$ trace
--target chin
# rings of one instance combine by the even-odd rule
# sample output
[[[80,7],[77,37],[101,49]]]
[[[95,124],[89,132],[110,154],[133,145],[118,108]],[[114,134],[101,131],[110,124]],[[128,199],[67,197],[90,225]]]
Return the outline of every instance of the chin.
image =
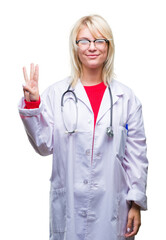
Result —
[[[91,64],[87,64],[86,67],[90,69],[95,69],[103,67],[103,62],[102,64],[92,63]]]
[[[91,61],[86,61],[82,64],[87,68],[93,68],[93,69],[97,68],[101,68],[103,66],[103,62],[101,62],[94,60],[89,60]]]

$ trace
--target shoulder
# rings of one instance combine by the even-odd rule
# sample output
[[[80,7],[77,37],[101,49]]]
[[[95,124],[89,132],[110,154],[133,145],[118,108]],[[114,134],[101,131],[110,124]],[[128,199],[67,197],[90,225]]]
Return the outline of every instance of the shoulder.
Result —
[[[111,81],[111,85],[112,85],[115,90],[116,88],[116,92],[118,89],[120,91],[121,89],[121,92],[125,95],[132,96],[136,96],[134,92],[131,88],[124,84],[114,79]]]
[[[130,106],[132,106],[132,105],[136,107],[137,106],[141,106],[141,103],[138,97],[137,97],[132,89],[124,84],[114,79],[111,82],[111,83],[113,90],[114,91],[118,94],[115,95],[120,95],[125,99],[123,100],[127,101]]]
[[[132,89],[119,81],[114,79],[112,79],[111,83],[112,87],[116,90],[115,91],[119,92],[117,91],[121,92],[120,91],[124,94],[125,94],[129,95],[133,93]]]

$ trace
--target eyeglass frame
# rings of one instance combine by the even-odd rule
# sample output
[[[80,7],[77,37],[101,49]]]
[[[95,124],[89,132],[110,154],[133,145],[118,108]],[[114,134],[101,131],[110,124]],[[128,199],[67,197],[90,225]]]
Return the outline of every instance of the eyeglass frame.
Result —
[[[93,41],[96,48],[95,42],[99,40],[103,40],[106,42],[104,43],[109,43],[109,40],[107,39],[97,39],[93,40],[85,39],[79,39],[81,40],[76,40],[76,44],[78,45],[80,41],[85,40],[88,42],[89,42],[89,44],[88,48],[90,47],[91,41],[92,43]]]

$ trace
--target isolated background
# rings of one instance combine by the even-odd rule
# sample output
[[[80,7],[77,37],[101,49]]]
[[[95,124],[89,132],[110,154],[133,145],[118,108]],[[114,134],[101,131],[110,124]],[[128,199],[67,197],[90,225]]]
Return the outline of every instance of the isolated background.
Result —
[[[136,240],[149,240],[163,239],[165,233],[166,196],[165,192],[166,172],[165,141],[166,131],[166,84],[166,69],[165,65],[166,57],[166,27],[165,1],[159,0],[81,0],[58,1],[54,0],[6,0],[0,2],[0,109],[1,113],[0,120],[0,147],[1,151],[0,162],[0,239],[7,240],[11,239],[24,240],[47,240],[49,233],[49,180],[51,173],[51,157],[42,157],[36,154],[28,142],[23,126],[18,114],[17,105],[19,100],[22,96],[22,85],[23,81],[22,66],[26,66],[28,70],[31,62],[38,63],[40,68],[40,92],[51,84],[62,79],[70,74],[68,43],[69,34],[73,25],[78,18],[88,14],[100,14],[108,21],[113,31],[116,49],[115,62],[115,72],[118,80],[131,87],[142,102],[145,127],[148,147],[149,169],[147,194],[149,211],[142,213],[142,225]]]

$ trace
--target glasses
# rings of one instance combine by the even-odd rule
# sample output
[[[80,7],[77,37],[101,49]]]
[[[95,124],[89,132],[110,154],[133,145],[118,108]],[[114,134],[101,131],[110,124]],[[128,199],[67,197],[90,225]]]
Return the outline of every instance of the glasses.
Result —
[[[97,39],[93,40],[85,39],[79,39],[81,40],[77,40],[76,43],[81,49],[88,49],[90,47],[91,43],[92,42],[93,42],[96,48],[101,49],[105,48],[106,44],[109,43],[109,40],[105,39]]]

